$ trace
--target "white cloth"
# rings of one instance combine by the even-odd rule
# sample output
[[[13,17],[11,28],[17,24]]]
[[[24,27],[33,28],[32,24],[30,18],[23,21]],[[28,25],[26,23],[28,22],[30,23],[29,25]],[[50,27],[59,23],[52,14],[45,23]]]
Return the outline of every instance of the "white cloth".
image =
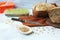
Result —
[[[30,34],[31,35],[26,35],[22,34],[18,31],[16,27],[18,27],[16,25],[20,26],[21,25],[23,24],[20,22],[9,20],[11,19],[3,15],[0,15],[0,40],[60,40],[60,29],[55,28],[51,26],[47,26],[43,27],[39,26],[40,27],[32,27],[32,29],[34,33]]]

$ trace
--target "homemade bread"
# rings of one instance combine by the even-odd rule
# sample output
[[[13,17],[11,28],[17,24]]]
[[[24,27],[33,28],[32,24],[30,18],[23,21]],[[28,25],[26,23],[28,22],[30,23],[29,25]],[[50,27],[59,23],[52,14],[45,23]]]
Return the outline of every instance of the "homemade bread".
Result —
[[[48,15],[48,11],[57,6],[54,5],[45,3],[39,3],[33,6],[33,16],[38,17],[47,17]]]
[[[53,23],[60,23],[60,7],[55,7],[57,8],[54,8],[48,13],[50,18]]]

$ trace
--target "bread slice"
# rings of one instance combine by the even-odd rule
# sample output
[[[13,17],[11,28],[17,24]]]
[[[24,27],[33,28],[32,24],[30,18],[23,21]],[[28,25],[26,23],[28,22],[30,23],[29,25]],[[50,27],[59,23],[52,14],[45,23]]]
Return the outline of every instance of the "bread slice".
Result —
[[[54,8],[48,13],[50,18],[53,23],[60,23],[60,7],[55,7],[57,8]]]
[[[28,9],[21,8],[18,8],[14,9],[8,9],[5,11],[5,15],[8,16],[22,16],[29,15],[29,13]]]

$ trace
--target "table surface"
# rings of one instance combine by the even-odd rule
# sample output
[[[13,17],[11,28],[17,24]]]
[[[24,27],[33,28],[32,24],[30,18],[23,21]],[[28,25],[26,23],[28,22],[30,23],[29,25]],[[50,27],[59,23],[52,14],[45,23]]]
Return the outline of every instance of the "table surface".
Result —
[[[42,26],[36,27],[32,27],[33,33],[29,35],[25,35],[20,33],[17,29],[16,27],[18,26],[16,25],[21,26],[22,24],[23,23],[16,21],[12,21],[11,18],[7,17],[3,14],[0,14],[0,40],[60,40],[60,29],[52,27],[53,26],[49,26],[41,27]]]

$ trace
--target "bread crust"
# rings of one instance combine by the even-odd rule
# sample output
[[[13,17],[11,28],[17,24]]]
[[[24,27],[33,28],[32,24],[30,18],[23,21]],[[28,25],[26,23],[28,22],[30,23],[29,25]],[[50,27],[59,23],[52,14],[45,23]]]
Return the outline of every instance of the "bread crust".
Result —
[[[57,8],[54,8],[51,10],[50,11],[48,14],[49,14],[49,17],[53,23],[60,23],[60,7],[55,7]]]
[[[35,5],[34,4],[33,11],[33,16],[38,17],[48,17],[48,13],[51,9],[57,7],[55,5],[44,3],[39,3]]]

